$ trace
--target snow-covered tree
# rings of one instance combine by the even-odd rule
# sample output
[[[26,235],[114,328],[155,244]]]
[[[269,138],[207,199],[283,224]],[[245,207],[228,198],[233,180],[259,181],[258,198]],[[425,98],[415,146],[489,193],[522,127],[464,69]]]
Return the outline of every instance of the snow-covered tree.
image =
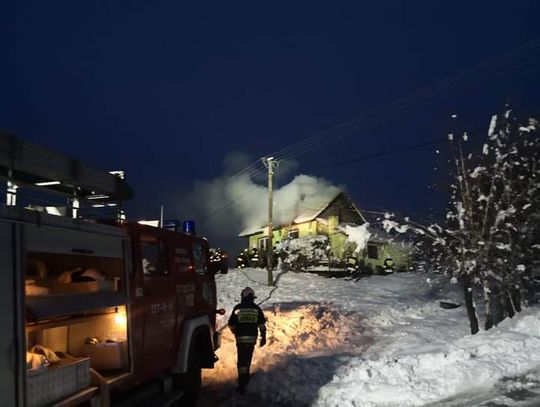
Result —
[[[286,239],[277,245],[277,249],[283,267],[288,270],[299,271],[304,271],[308,267],[319,264],[321,261],[328,260],[327,248],[329,244],[328,241],[328,237],[323,235],[319,235],[311,237],[295,238]]]
[[[519,126],[508,111],[503,115],[493,117],[482,151],[476,154],[467,152],[465,145],[469,139],[466,133],[459,137],[450,134],[454,168],[454,182],[451,187],[451,199],[445,227],[446,243],[440,250],[441,255],[456,263],[440,262],[455,276],[461,279],[470,295],[466,295],[466,303],[470,312],[473,286],[481,288],[485,302],[486,330],[506,316],[512,316],[521,309],[521,293],[527,290],[527,282],[534,258],[533,239],[538,222],[533,215],[540,213],[539,200],[540,170],[539,166],[540,144],[536,120],[530,120],[526,126]],[[475,323],[474,318],[471,314],[471,329]]]
[[[485,330],[489,328],[507,316],[511,317],[521,309],[522,295],[532,288],[530,282],[533,265],[539,258],[538,236],[540,232],[540,143],[538,122],[532,118],[524,125],[519,125],[508,110],[504,115],[492,117],[487,137],[480,152],[471,151],[469,134],[449,134],[451,154],[450,165],[450,196],[445,222],[426,226],[410,223],[400,225],[389,219],[386,226],[399,231],[412,231],[421,237],[419,244],[430,249],[432,260],[436,268],[456,278],[462,285],[472,333],[478,332],[479,326],[473,294],[475,290],[480,289],[485,303]]]

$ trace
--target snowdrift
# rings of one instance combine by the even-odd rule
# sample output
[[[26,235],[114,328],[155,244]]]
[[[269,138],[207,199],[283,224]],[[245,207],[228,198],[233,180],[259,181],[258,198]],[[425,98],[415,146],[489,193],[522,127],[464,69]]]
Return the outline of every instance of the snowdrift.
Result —
[[[504,382],[507,387],[532,386],[532,395],[540,397],[538,372],[540,367],[540,309],[528,308],[512,320],[507,320],[491,330],[471,337],[464,308],[443,309],[438,305],[441,299],[460,302],[458,286],[441,287],[440,279],[417,273],[395,274],[388,276],[374,276],[355,282],[300,273],[277,273],[277,288],[267,287],[265,270],[247,269],[218,276],[218,303],[229,311],[239,299],[240,290],[247,285],[254,288],[268,321],[268,343],[266,347],[256,349],[252,369],[255,373],[250,384],[249,392],[264,400],[260,405],[331,406],[363,406],[479,405],[466,403],[481,394],[493,397],[498,390],[494,386]],[[225,329],[216,370],[205,372],[205,384],[234,384],[236,372],[236,352],[233,336]],[[227,315],[219,321],[222,326],[226,325]],[[508,380],[519,375],[520,380]]]

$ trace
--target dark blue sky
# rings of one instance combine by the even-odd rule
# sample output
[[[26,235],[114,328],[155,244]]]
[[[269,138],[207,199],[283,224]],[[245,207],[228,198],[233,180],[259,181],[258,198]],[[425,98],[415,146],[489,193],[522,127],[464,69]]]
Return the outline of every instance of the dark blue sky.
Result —
[[[155,216],[162,201],[168,208],[176,206],[171,197],[189,193],[194,181],[212,179],[221,173],[223,157],[232,150],[243,150],[256,159],[456,73],[540,36],[539,1],[331,1],[279,2],[81,1],[14,2],[0,6],[0,128],[107,169],[125,169],[137,195],[130,208],[135,216]],[[296,158],[300,169],[345,185],[360,207],[395,209],[413,213],[426,213],[431,198],[427,189],[433,178],[433,147],[330,169],[319,168],[327,164],[442,137],[448,131],[450,113],[458,113],[464,128],[483,129],[509,98],[520,115],[540,113],[540,67],[535,63],[523,71],[511,71],[505,76],[442,100],[373,129]]]

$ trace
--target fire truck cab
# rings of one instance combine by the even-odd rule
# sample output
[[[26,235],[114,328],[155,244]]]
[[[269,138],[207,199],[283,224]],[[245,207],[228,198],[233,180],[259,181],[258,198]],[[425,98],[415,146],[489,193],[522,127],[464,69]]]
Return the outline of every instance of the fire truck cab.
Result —
[[[0,205],[0,301],[1,305],[0,322],[0,406],[68,406],[151,405],[170,405],[175,402],[187,403],[194,400],[200,386],[201,368],[213,368],[220,333],[215,332],[216,294],[214,272],[210,266],[208,242],[203,238],[180,232],[128,222],[120,218],[106,223],[85,220],[77,216],[57,216],[17,205],[9,190],[32,184],[58,182],[54,187],[76,186],[78,200],[85,190],[92,196],[103,195],[114,196],[125,184],[116,175],[104,174],[78,162],[76,172],[52,174],[30,168],[38,160],[57,164],[68,163],[67,158],[45,149],[39,149],[11,136],[0,135],[0,146],[15,144],[16,148],[0,149],[0,174],[9,180],[7,205]],[[96,182],[101,177],[110,183]]]

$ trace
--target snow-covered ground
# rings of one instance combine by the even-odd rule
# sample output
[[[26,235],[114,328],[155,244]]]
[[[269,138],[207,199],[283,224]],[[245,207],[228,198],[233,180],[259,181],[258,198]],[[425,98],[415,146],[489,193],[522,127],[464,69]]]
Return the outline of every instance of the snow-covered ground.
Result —
[[[276,272],[277,288],[266,286],[266,271],[257,269],[232,270],[226,275],[217,275],[218,304],[229,312],[238,301],[241,289],[248,285],[254,289],[268,320],[268,344],[263,348],[256,347],[252,369],[254,373],[246,398],[260,401],[260,405],[321,406],[415,406],[419,405],[448,406],[540,406],[540,308],[526,309],[513,319],[504,321],[497,328],[471,336],[464,308],[441,309],[439,300],[461,302],[459,288],[427,274],[409,273],[366,277],[356,282],[343,279],[330,279],[311,274]],[[236,375],[236,351],[233,337],[226,327],[216,369],[204,372],[204,385],[211,388],[232,388]],[[225,326],[229,314],[218,322]]]

